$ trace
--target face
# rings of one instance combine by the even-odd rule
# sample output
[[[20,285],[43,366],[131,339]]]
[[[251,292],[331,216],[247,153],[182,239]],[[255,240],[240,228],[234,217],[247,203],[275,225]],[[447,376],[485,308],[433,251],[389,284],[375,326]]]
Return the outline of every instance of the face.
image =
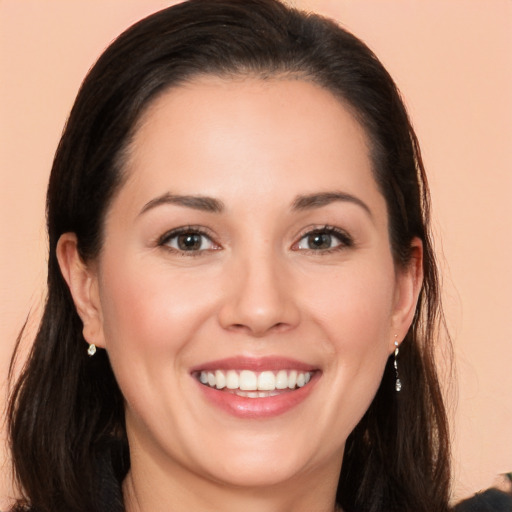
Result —
[[[397,333],[399,342],[409,327],[415,305],[419,279],[416,270],[396,270],[390,250],[386,204],[374,180],[365,133],[347,108],[325,89],[304,81],[202,78],[164,93],[146,112],[135,135],[126,167],[127,180],[112,203],[106,217],[104,245],[98,260],[86,270],[88,292],[81,312],[86,340],[106,349],[126,402],[126,421],[132,454],[145,465],[162,468],[179,478],[186,474],[232,485],[266,485],[319,475],[337,477],[346,438],[367,409],[376,392]]]

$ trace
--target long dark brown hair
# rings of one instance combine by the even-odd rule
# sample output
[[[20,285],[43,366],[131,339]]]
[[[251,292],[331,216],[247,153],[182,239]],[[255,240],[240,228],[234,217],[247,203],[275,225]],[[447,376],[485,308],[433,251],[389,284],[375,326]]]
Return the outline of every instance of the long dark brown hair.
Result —
[[[429,192],[417,140],[395,83],[367,45],[328,19],[294,10],[275,0],[190,0],[147,17],[124,32],[101,56],[81,86],[54,159],[47,196],[47,224],[49,236],[48,292],[43,317],[27,364],[14,387],[9,410],[11,444],[16,478],[24,497],[17,506],[27,504],[39,512],[100,511],[95,497],[99,458],[113,439],[122,448],[107,463],[119,482],[129,467],[122,395],[117,385],[106,352],[102,350],[93,358],[87,358],[81,323],[56,259],[56,242],[64,232],[75,232],[83,261],[94,259],[102,247],[104,218],[113,197],[123,183],[123,162],[139,118],[155,98],[164,91],[200,75],[273,77],[287,75],[319,84],[349,106],[368,135],[375,179],[388,205],[390,243],[396,266],[409,264],[412,237],[423,240],[424,280],[414,321],[400,349],[401,393],[395,393],[392,358],[388,361],[382,382],[370,407],[347,441],[336,500],[346,512],[442,512],[448,510],[449,480],[449,454],[447,422],[434,362],[434,346],[442,319],[437,271],[429,233]]]

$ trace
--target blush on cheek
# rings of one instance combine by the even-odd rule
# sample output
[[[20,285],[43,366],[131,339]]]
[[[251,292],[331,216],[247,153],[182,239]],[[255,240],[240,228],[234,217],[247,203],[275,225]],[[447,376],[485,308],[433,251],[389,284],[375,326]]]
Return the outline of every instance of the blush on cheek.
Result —
[[[207,281],[198,286],[196,280],[172,279],[175,276],[147,271],[124,269],[118,265],[108,274],[108,278],[104,284],[104,289],[109,291],[102,298],[104,328],[107,342],[113,350],[115,345],[120,344],[124,347],[150,346],[162,353],[170,349],[177,349],[175,345],[188,340],[194,328],[201,324],[201,319],[209,313],[214,296],[206,288],[212,285]],[[186,273],[186,270],[180,269],[181,274]]]

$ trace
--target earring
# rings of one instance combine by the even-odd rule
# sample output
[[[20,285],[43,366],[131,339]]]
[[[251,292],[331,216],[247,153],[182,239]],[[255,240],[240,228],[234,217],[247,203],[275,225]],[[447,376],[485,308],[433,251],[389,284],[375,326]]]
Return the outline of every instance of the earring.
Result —
[[[402,384],[401,381],[399,377],[398,368],[398,362],[397,358],[399,353],[399,345],[397,340],[395,339],[394,343],[395,347],[394,354],[394,367],[396,376],[395,389],[398,392],[400,392],[402,388]],[[396,339],[397,335],[395,335]]]
[[[93,344],[89,344],[89,346],[87,350],[87,354],[91,357],[96,353],[96,346]]]

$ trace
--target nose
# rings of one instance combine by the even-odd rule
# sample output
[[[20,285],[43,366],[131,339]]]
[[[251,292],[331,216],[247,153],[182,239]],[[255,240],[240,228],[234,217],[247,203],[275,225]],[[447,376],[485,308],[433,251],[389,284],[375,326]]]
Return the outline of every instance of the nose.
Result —
[[[221,326],[226,330],[243,332],[255,337],[261,337],[271,332],[280,332],[290,330],[297,326],[300,316],[297,304],[293,279],[290,272],[284,266],[286,262],[279,262],[273,257],[258,257],[254,255],[237,264],[227,276],[224,299],[218,313]]]

